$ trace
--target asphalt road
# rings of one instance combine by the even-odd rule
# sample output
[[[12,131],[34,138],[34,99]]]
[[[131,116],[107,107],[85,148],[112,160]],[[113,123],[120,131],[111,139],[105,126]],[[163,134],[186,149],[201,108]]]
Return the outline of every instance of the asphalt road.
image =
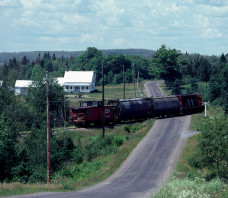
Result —
[[[53,197],[58,198],[91,198],[89,197],[98,198],[120,198],[127,197],[132,198],[151,197],[152,193],[167,181],[182,149],[185,142],[183,132],[188,131],[191,119],[191,116],[181,116],[172,118],[158,119],[152,128],[139,144],[132,152],[126,160],[114,174],[104,181],[91,187],[79,191],[54,193],[40,193],[31,195],[17,196],[18,197],[49,198]],[[159,96],[163,95],[161,90],[157,85],[158,82],[150,82],[145,85],[147,96]]]

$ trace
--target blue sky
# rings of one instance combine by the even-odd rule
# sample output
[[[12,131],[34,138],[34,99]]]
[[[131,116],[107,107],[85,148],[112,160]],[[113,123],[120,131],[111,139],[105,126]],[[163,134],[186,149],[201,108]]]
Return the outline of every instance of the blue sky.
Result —
[[[157,50],[163,44],[172,49],[175,48],[182,52],[195,53],[199,53],[203,55],[219,55],[228,53],[228,0],[0,0],[0,52],[8,52],[60,50],[71,51],[85,50],[89,47],[95,47],[99,49],[120,49],[133,48]]]

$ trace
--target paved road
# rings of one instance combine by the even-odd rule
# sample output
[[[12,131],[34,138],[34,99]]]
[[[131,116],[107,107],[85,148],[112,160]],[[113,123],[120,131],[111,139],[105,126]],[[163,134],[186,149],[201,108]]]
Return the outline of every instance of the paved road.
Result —
[[[156,121],[153,127],[134,150],[132,152],[127,159],[113,175],[106,180],[98,184],[84,190],[62,193],[42,193],[24,196],[22,197],[31,197],[35,198],[42,197],[49,198],[53,197],[58,198],[62,197],[69,198],[91,198],[89,197],[98,198],[117,198],[130,197],[128,198],[151,197],[152,193],[168,179],[176,162],[184,144],[185,140],[182,135],[183,131],[187,131],[191,120],[191,116],[181,116],[172,118],[160,119]],[[145,85],[148,96],[157,96],[162,95],[162,91],[157,85],[158,82],[150,82]]]

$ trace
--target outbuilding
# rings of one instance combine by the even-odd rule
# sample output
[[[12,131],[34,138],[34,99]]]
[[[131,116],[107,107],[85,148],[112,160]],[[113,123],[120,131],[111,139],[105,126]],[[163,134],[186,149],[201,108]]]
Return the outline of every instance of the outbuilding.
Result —
[[[3,84],[3,81],[0,80],[0,88]]]
[[[27,92],[28,87],[31,86],[33,81],[29,80],[16,80],[15,87],[14,91],[15,95],[25,95]]]
[[[61,79],[57,81],[62,82],[64,89],[65,92],[73,92],[71,93],[83,92],[87,93],[91,92],[95,90],[95,75],[94,71],[65,71],[64,78],[63,82],[62,79]]]

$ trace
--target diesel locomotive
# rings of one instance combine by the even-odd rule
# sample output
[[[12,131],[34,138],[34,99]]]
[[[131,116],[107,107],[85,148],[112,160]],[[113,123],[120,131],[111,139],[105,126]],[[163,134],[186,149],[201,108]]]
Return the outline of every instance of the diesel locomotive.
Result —
[[[202,98],[201,94],[197,93],[192,94],[178,95],[156,97],[139,98],[131,99],[124,99],[108,100],[106,105],[104,107],[104,112],[105,124],[118,123],[123,121],[138,120],[143,120],[154,117],[175,116],[189,114],[197,113],[203,111]],[[102,101],[83,101],[78,108],[70,107],[70,117],[69,122],[78,126],[100,125],[102,122]]]

